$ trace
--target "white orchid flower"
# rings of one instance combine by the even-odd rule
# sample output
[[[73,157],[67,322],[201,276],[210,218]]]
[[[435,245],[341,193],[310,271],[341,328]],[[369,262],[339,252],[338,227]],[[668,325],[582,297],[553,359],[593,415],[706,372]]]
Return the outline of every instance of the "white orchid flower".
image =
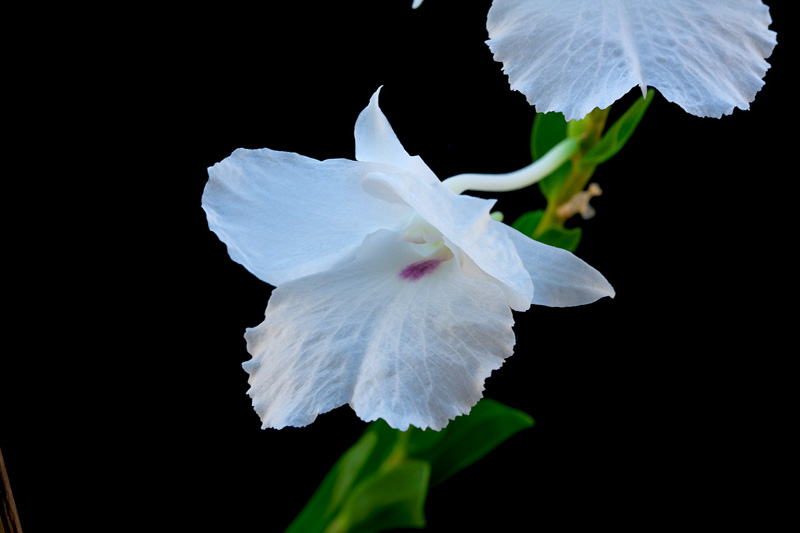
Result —
[[[718,118],[736,108],[747,109],[764,83],[763,78],[770,65],[766,61],[776,44],[776,33],[768,29],[771,20],[768,7],[759,0],[494,0],[487,16],[488,45],[508,76],[511,88],[522,93],[539,112],[561,111],[567,120],[581,119],[594,108],[606,108],[634,87],[639,86],[644,94],[648,85],[658,89],[667,100],[675,103],[691,114]]]
[[[265,427],[306,426],[321,414],[348,403],[365,422],[380,418],[402,431],[410,427],[441,429],[449,420],[468,411],[481,398],[485,379],[511,355],[514,342],[512,309],[524,312],[532,303],[549,306],[575,306],[615,294],[605,277],[571,253],[536,242],[489,216],[494,201],[457,194],[452,190],[476,185],[492,177],[473,175],[447,183],[440,181],[418,156],[412,157],[403,148],[378,104],[379,89],[359,116],[355,125],[356,161],[337,159],[320,161],[285,151],[239,149],[211,168],[202,201],[210,227],[227,246],[230,256],[262,280],[275,286],[262,323],[246,331],[247,349],[253,358],[242,365],[249,374],[249,395]],[[517,173],[497,178],[508,188]]]

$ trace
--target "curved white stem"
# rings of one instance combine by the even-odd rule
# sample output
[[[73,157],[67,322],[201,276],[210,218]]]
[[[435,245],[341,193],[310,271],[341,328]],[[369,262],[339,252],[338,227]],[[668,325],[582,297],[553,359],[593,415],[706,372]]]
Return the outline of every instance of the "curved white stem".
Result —
[[[533,184],[546,177],[558,168],[577,152],[578,146],[577,139],[567,138],[562,141],[535,162],[519,170],[504,174],[460,174],[446,179],[442,181],[456,193],[460,194],[467,190],[494,192],[505,192],[520,189]]]

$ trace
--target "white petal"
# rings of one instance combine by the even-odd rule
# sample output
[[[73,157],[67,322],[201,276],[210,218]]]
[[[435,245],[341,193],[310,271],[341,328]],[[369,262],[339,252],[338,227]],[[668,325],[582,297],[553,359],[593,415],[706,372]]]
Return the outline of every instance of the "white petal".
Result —
[[[295,280],[274,290],[262,324],[246,332],[248,350],[254,358],[243,365],[249,374],[250,394],[264,427],[305,426],[319,415],[349,402],[360,418],[369,421],[382,418],[395,428],[405,430],[410,425],[440,429],[453,417],[467,412],[481,398],[484,380],[512,353],[514,340],[512,315],[498,286],[464,276],[453,257],[427,269],[410,266],[430,258],[418,253],[427,246],[400,241],[398,232],[380,231],[367,238],[355,261],[338,269]]]
[[[598,271],[570,252],[535,241],[509,226],[504,226],[515,245],[525,267],[532,277],[534,287],[533,304],[555,307],[565,307],[589,304],[604,296],[614,297],[615,293],[613,287]]]
[[[523,93],[539,112],[561,111],[568,120],[582,118],[595,107],[606,108],[634,87],[654,86],[668,99],[694,115],[718,117],[732,112],[735,107],[747,109],[761,86],[769,64],[765,61],[776,44],[775,33],[767,28],[771,21],[768,8],[758,0],[672,0],[652,1],[596,0],[494,0],[488,15],[489,46],[496,60],[502,62],[512,88]]]
[[[209,226],[227,246],[230,256],[259,278],[273,285],[326,269],[351,259],[365,236],[379,228],[397,229],[405,224],[412,213],[404,206],[382,202],[365,193],[360,185],[364,173],[385,167],[339,159],[319,161],[296,154],[265,149],[255,150],[238,149],[231,156],[209,168],[209,178],[203,194],[202,205],[207,214]]]
[[[393,130],[390,124],[378,105],[378,100],[381,88],[379,87],[371,98],[367,107],[360,113],[355,126],[356,157],[357,161],[373,162],[391,165],[410,172],[423,175],[429,178],[436,177],[419,156],[410,156],[403,147]]]
[[[423,0],[413,0],[412,7],[412,9],[416,9],[417,8],[422,4]]]
[[[423,181],[410,174],[391,175],[379,172],[367,174],[363,182],[364,190],[388,202],[398,202],[411,206],[421,218],[441,232],[447,242],[461,249],[484,272],[505,286],[508,297],[508,305],[519,312],[529,308],[533,293],[533,286],[529,273],[525,270],[513,244],[500,224],[491,218],[490,210],[496,201],[456,194],[439,180]]]

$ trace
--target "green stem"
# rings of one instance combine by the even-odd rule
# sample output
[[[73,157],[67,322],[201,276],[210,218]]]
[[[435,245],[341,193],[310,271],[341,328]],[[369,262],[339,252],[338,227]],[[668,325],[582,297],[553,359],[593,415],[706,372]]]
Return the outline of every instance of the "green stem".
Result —
[[[405,431],[398,431],[398,437],[393,447],[379,468],[381,470],[388,470],[394,467],[403,461],[408,457],[408,446],[410,435],[410,430]]]
[[[547,231],[554,228],[563,228],[566,220],[559,215],[558,210],[561,206],[567,202],[576,194],[584,190],[595,170],[595,166],[585,167],[579,163],[579,158],[576,158],[572,169],[555,197],[547,203],[544,213],[533,234],[533,238],[537,238],[542,236]]]
[[[562,184],[558,191],[548,202],[543,215],[532,235],[534,239],[541,237],[547,231],[554,228],[559,229],[563,228],[566,220],[558,214],[558,209],[586,187],[597,165],[587,165],[582,163],[582,157],[597,144],[602,136],[610,108],[602,109],[595,109],[582,120],[569,122],[567,128],[567,139],[574,139],[578,144],[577,150],[573,152],[570,159],[572,163],[569,174]]]

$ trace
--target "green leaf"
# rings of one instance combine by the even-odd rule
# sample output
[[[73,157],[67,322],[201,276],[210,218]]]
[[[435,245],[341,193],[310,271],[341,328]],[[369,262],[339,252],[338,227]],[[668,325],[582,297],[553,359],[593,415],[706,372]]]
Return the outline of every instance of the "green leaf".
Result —
[[[534,161],[543,156],[557,144],[566,138],[568,134],[568,125],[562,113],[552,112],[548,113],[538,113],[535,118],[531,138],[531,154]],[[548,201],[552,201],[569,175],[572,165],[571,161],[567,161],[549,176],[545,178],[538,183],[540,190]]]
[[[538,226],[541,219],[544,213],[544,209],[538,209],[540,210],[530,211],[525,213],[519,217],[513,222],[512,227],[525,235],[532,238],[534,232]]]
[[[401,432],[390,428],[383,419],[370,424],[362,436],[336,463],[302,511],[287,529],[288,533],[316,533],[355,532],[367,533],[393,528],[417,528],[425,525],[424,505],[429,483],[439,483],[484,456],[502,442],[520,430],[533,425],[533,420],[525,413],[484,398],[474,407],[469,415],[458,417],[439,432],[414,428]]]
[[[616,154],[625,144],[632,135],[643,116],[654,96],[654,90],[650,89],[647,93],[647,98],[639,98],[603,135],[601,139],[582,159],[582,163],[589,165],[597,165],[607,160]]]
[[[430,477],[430,465],[426,461],[407,459],[384,470],[379,470],[361,482],[352,492],[343,505],[340,511],[325,531],[329,533],[347,532],[354,533],[369,533],[395,528],[421,528],[425,526],[424,505]]]
[[[582,236],[582,229],[578,227],[570,229],[553,227],[543,232],[541,235],[537,236],[537,240],[546,244],[567,250],[573,253],[577,248]]]
[[[562,188],[569,178],[573,168],[572,161],[568,161],[548,176],[538,182],[539,189],[546,198],[548,202],[555,202]]]
[[[317,490],[286,531],[290,533],[322,532],[337,513],[344,502],[361,482],[380,468],[395,448],[400,434],[383,422],[370,424],[358,441],[342,455],[325,477]]]
[[[532,418],[523,412],[489,399],[483,399],[473,407],[469,415],[457,417],[442,430],[433,445],[419,434],[436,433],[429,430],[412,433],[408,446],[410,456],[429,461],[431,465],[431,486],[440,483],[462,469],[477,461],[510,437],[523,429],[533,426],[534,422]]]
[[[547,113],[537,113],[534,120],[531,138],[531,154],[534,161],[540,158],[556,145],[567,137],[567,123],[562,113],[556,112],[551,112]]]
[[[582,230],[578,227],[571,229],[553,227],[546,230],[535,238],[535,240],[573,252],[574,252],[578,245],[582,236]],[[515,220],[512,227],[527,236],[532,238],[544,214],[544,210],[540,209],[525,213]]]
[[[303,509],[287,529],[287,533],[303,533],[322,532],[336,513],[354,485],[369,457],[373,454],[378,443],[378,438],[375,432],[366,431],[358,441],[342,455],[325,477],[317,490]]]

